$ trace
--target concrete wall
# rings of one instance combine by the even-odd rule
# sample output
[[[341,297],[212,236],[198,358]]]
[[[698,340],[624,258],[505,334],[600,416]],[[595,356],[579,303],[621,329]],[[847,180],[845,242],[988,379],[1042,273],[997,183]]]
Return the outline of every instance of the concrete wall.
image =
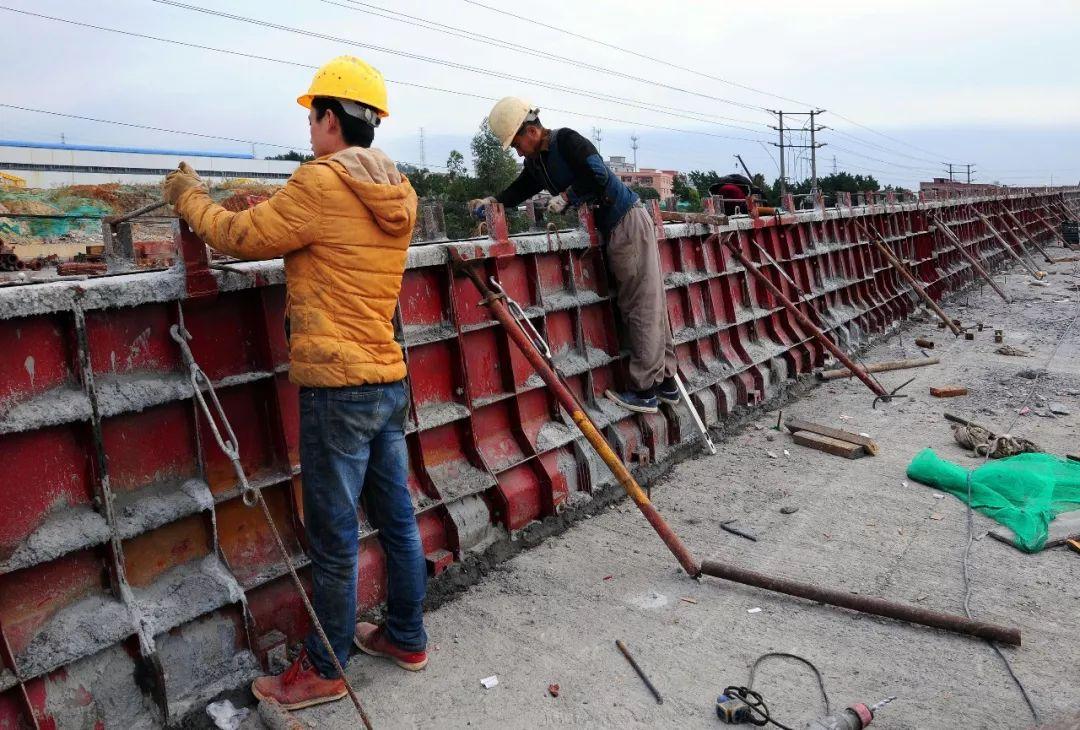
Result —
[[[238,440],[245,476],[259,486],[291,555],[306,579],[298,452],[298,392],[288,380],[284,276],[280,260],[194,275],[197,268],[0,289],[0,505],[0,727],[139,727],[161,722],[174,723],[218,692],[247,683],[276,643],[298,641],[309,623],[259,510],[243,506],[236,476],[195,405],[189,379],[169,330],[182,308],[193,355],[213,382]],[[603,253],[586,211],[578,230],[517,236],[486,239],[412,246],[399,300],[409,374],[408,483],[430,571],[434,576],[540,521],[556,519],[570,506],[590,503],[613,479],[485,308],[470,281],[452,274],[449,248],[485,267],[522,306],[551,346],[555,363],[604,436],[627,463],[663,462],[696,433],[685,408],[665,406],[655,415],[632,415],[601,397],[605,388],[624,386],[623,356]],[[937,298],[975,283],[973,267],[928,224],[931,209],[992,269],[1012,261],[967,205],[969,201],[1004,229],[999,204],[1010,207],[1037,237],[1049,237],[1033,210],[1056,223],[1062,216],[1057,204],[1070,193],[839,209],[759,219],[742,217],[714,230],[698,225],[658,225],[660,258],[681,375],[706,423],[717,424],[740,409],[760,403],[824,361],[824,348],[735,261],[716,235],[728,236],[755,262],[762,246],[834,324],[828,336],[850,349],[867,333],[888,331],[918,306],[903,282],[853,224],[855,218],[877,230]],[[373,526],[361,515],[359,606],[369,610],[385,600],[385,561]],[[205,247],[195,239],[184,258],[205,257]]]

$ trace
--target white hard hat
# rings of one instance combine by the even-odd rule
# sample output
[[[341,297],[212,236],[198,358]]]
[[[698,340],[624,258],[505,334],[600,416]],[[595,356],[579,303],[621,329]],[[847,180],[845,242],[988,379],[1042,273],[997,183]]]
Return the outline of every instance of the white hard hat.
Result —
[[[489,128],[500,141],[504,150],[508,149],[514,137],[525,122],[537,120],[539,109],[528,102],[518,97],[507,96],[501,99],[494,105],[487,119]]]

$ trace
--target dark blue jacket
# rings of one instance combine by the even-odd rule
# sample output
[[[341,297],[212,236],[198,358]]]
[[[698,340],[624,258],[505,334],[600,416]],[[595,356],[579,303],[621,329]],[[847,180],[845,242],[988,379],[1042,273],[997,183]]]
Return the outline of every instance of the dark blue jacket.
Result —
[[[597,204],[596,223],[599,231],[606,234],[611,231],[627,211],[640,200],[607,166],[592,143],[574,130],[563,128],[550,131],[549,147],[534,158],[525,158],[523,173],[495,199],[509,208],[516,206],[544,189],[554,195],[566,192],[571,205],[576,206],[585,203]]]

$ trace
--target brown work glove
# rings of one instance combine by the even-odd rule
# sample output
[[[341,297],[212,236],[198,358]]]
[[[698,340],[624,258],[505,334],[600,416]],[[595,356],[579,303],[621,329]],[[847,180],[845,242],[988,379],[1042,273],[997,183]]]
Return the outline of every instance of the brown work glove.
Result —
[[[175,206],[184,192],[193,188],[201,188],[205,191],[207,187],[195,170],[186,162],[182,161],[177,169],[167,175],[162,185],[163,197],[171,205]]]

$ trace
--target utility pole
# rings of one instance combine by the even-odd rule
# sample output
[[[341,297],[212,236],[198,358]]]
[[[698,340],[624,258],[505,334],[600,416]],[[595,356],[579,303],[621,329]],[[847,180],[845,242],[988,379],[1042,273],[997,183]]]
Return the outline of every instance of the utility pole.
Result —
[[[779,131],[779,143],[770,143],[780,148],[780,191],[782,197],[787,191],[785,172],[785,148],[792,149],[811,149],[811,163],[812,193],[816,196],[818,185],[816,165],[816,149],[825,146],[826,143],[816,143],[815,133],[827,128],[815,124],[816,115],[824,113],[825,109],[818,109],[807,112],[786,112],[790,116],[809,116],[810,122],[811,144],[807,145],[793,145],[785,142],[783,120],[784,112],[780,110],[767,110],[778,116],[778,126],[770,127]]]
[[[971,176],[973,164],[969,163],[964,166],[968,169],[965,171],[967,172],[966,176],[967,184],[970,185],[971,183]]]
[[[953,172],[953,165],[952,163],[948,163],[948,170],[950,183],[954,181]]]
[[[837,173],[837,164],[836,157],[834,154],[832,157],[832,174],[835,176]]]
[[[816,127],[815,122],[815,114],[824,113],[825,110],[817,110],[809,112],[810,119],[811,151],[811,159],[812,193],[813,199],[816,205],[818,190],[818,181],[816,163],[816,150],[818,146],[815,141],[815,132],[819,129],[824,129],[824,127]]]
[[[596,127],[592,127],[592,137],[598,147],[601,141],[601,136],[602,130]]]
[[[774,146],[779,147],[779,160],[780,174],[779,181],[781,198],[786,194],[785,157],[785,144],[784,137],[783,116],[784,112],[781,110],[774,111],[768,110],[778,116],[778,127],[769,127],[779,131],[779,143],[770,143]]]
[[[633,152],[633,157],[634,167],[635,173],[638,169],[638,162],[637,151],[639,147],[638,142],[638,138],[636,134],[632,134],[630,138],[632,143],[631,145]]]
[[[420,153],[420,157],[419,157],[421,169],[426,169],[425,142],[424,128],[420,127],[419,131]]]

